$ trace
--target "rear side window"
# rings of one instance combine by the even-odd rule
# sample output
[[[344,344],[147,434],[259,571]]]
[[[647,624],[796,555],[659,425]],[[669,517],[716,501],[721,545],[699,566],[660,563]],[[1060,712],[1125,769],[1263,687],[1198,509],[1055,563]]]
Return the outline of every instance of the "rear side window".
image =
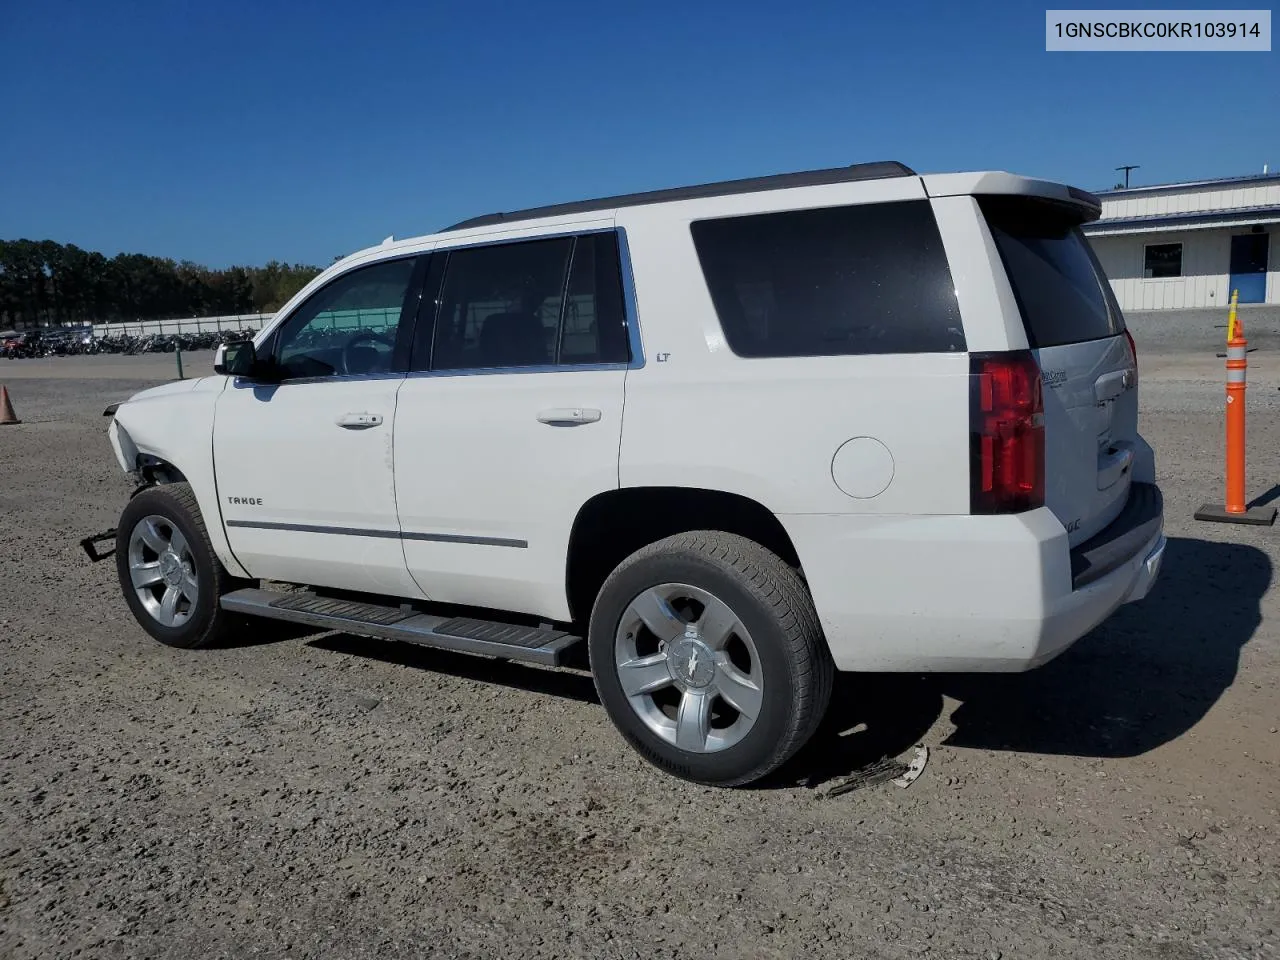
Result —
[[[767,214],[698,221],[690,225],[699,260],[728,345],[740,357],[785,357],[964,351],[966,346],[954,286],[929,201],[909,201]]]
[[[553,362],[564,286],[573,242],[571,237],[460,249],[449,254],[436,324],[432,367],[438,370],[545,365]]]
[[[412,368],[442,370],[617,363],[630,359],[616,234],[610,232],[462,248],[437,257],[444,265],[430,357],[416,347]]]
[[[1073,211],[1053,203],[1020,197],[979,197],[979,204],[989,226],[1018,303],[1030,345],[1036,349],[1116,336],[1124,330],[1123,318],[1105,274],[1079,228],[1080,219]]]

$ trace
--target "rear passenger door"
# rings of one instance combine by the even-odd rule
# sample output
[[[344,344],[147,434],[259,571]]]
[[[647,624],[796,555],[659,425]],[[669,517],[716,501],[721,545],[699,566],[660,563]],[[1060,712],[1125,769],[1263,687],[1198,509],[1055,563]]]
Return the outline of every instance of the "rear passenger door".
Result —
[[[565,559],[571,529],[580,506],[597,493],[617,487],[624,383],[630,356],[616,232],[607,231],[436,250],[424,294],[409,373],[399,395],[394,436],[395,484],[405,556],[412,577],[431,600],[512,610],[566,620]]]

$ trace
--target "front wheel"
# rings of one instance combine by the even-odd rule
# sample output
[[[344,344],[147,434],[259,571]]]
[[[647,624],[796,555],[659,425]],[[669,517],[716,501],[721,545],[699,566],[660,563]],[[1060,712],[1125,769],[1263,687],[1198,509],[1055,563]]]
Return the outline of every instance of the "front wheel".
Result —
[[[835,671],[810,596],[796,572],[764,547],[741,536],[715,531],[681,533],[642,548],[622,563],[602,586],[591,616],[588,646],[597,690],[615,726],[641,755],[658,767],[684,779],[721,786],[742,785],[761,778],[789,759],[814,733],[828,706]]]
[[[124,509],[117,529],[116,552],[117,571],[124,597],[137,621],[153,637],[166,645],[190,649],[210,645],[224,638],[228,631],[243,620],[220,608],[220,596],[242,584],[231,577],[213,552],[195,496],[187,483],[156,485],[138,493]]]

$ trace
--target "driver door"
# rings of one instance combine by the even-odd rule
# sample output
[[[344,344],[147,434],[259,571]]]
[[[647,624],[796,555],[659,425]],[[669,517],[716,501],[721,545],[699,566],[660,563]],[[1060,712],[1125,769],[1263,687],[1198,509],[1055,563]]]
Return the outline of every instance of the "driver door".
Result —
[[[228,539],[235,556],[253,577],[409,597],[423,596],[407,570],[400,539],[394,487],[392,433],[397,396],[407,364],[408,339],[418,306],[426,255],[379,262],[342,274],[304,300],[258,347],[273,375],[259,380],[235,377],[218,398],[214,430],[214,460],[218,493]]]

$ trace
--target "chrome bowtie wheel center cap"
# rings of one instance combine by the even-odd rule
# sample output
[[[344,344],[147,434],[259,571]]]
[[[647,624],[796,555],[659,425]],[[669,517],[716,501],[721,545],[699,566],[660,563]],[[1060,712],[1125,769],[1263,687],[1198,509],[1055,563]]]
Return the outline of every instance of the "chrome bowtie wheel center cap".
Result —
[[[697,689],[708,686],[715,678],[715,653],[710,647],[697,638],[686,635],[672,643],[667,652],[671,672],[674,678],[690,688]]]
[[[158,562],[159,570],[165,582],[173,587],[181,584],[184,574],[184,570],[181,562],[177,555],[171,551],[167,551],[159,555]]]

